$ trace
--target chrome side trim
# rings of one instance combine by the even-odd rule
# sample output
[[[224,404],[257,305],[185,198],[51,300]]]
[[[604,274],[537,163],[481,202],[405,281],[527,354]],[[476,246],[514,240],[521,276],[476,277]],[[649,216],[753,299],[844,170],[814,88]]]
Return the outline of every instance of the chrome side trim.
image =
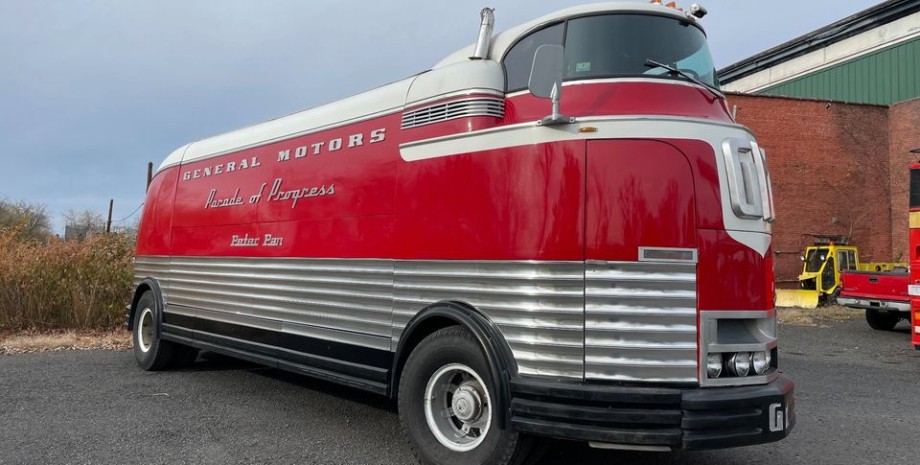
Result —
[[[584,271],[583,262],[505,261],[395,261],[395,297],[392,334],[392,350],[396,348],[402,330],[416,313],[433,303],[445,300],[466,302],[482,312],[496,324],[513,352],[520,374],[573,378],[580,379],[583,375],[584,352],[583,345]]]
[[[585,269],[585,379],[642,382],[694,383],[698,382],[696,283],[696,266],[694,262],[617,262],[587,261]]]
[[[666,262],[689,263],[697,263],[697,249],[679,248],[650,247],[639,247],[639,261]]]
[[[504,118],[504,99],[500,97],[493,97],[479,96],[481,97],[466,98],[428,106],[405,112],[402,117],[401,129],[409,129],[454,119],[479,116],[487,116],[499,118]]]

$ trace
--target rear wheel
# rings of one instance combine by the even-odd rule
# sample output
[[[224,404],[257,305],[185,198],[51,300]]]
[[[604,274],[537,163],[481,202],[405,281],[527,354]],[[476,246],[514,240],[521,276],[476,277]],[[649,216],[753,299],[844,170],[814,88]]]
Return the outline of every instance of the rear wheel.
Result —
[[[461,465],[492,464],[501,465],[520,463],[530,449],[530,438],[509,429],[502,429],[498,423],[499,413],[506,406],[500,405],[492,388],[493,383],[481,349],[471,334],[461,327],[450,327],[439,330],[425,338],[410,354],[400,379],[398,400],[401,423],[416,457],[422,464]]]
[[[139,299],[134,320],[133,335],[134,354],[138,365],[143,369],[149,371],[156,371],[185,366],[192,363],[197,356],[197,349],[162,340],[160,332],[161,309],[159,307],[152,291],[146,291]]]
[[[882,312],[878,310],[868,309],[866,311],[866,320],[870,327],[876,330],[886,330],[884,331],[892,330],[897,324],[900,318],[895,314],[887,312]]]

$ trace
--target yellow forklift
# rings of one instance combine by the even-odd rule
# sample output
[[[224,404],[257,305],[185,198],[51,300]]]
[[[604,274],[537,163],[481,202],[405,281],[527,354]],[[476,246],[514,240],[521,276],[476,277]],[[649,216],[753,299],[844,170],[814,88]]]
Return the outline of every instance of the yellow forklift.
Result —
[[[807,247],[801,257],[803,268],[798,278],[799,289],[776,289],[776,307],[797,307],[814,308],[821,304],[834,304],[840,291],[841,273],[846,270],[859,271],[890,271],[896,268],[903,268],[907,265],[903,263],[860,262],[857,247],[850,244],[846,236],[815,235],[813,245]]]

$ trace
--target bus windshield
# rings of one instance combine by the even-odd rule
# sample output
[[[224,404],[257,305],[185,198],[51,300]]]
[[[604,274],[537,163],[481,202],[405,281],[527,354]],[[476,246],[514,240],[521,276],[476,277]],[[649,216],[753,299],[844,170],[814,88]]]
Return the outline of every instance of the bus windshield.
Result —
[[[632,14],[612,14],[571,19],[567,24],[565,40],[566,69],[565,80],[572,80],[628,76],[666,78],[680,80],[688,79],[666,69],[647,65],[648,59],[680,70],[702,82],[717,89],[719,84],[704,32],[689,21],[663,16]]]

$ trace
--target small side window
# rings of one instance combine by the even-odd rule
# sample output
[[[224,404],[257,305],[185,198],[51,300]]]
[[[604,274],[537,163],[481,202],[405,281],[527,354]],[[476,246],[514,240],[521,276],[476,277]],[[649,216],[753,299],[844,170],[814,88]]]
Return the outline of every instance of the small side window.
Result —
[[[564,28],[564,23],[558,23],[535,32],[516,43],[506,54],[503,60],[503,65],[506,75],[506,91],[511,92],[527,88],[535,53],[540,46],[545,44],[562,45]]]
[[[849,256],[847,251],[840,251],[837,256],[838,261],[839,271],[850,270]]]

